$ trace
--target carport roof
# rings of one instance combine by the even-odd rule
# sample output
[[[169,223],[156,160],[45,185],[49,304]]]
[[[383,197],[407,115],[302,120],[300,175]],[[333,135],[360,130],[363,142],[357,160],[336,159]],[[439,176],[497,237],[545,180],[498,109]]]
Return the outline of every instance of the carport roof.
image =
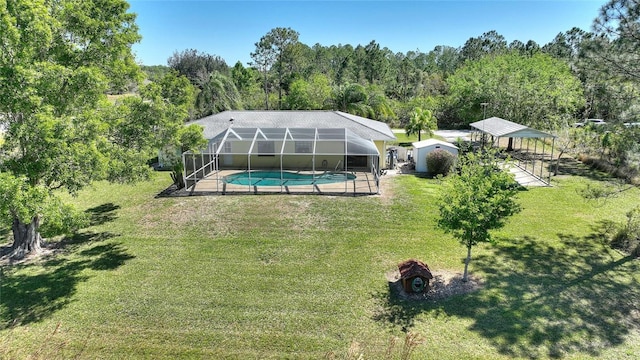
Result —
[[[470,124],[471,127],[495,137],[505,137],[528,138],[544,138],[555,137],[554,135],[519,124],[497,117],[493,117],[476,122]]]

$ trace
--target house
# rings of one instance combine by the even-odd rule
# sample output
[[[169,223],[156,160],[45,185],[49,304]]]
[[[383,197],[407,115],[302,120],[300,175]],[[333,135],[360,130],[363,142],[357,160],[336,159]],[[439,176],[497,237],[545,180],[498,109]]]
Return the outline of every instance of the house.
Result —
[[[211,140],[225,131],[229,128],[283,128],[346,129],[351,133],[365,140],[372,141],[380,154],[380,161],[377,165],[378,170],[386,168],[384,156],[387,142],[397,140],[394,134],[386,123],[338,111],[226,111],[189,122],[187,125],[196,124],[203,126],[205,138]]]
[[[295,185],[291,177],[310,176],[311,181],[305,185],[317,193],[322,191],[318,181],[330,181],[319,176],[330,177],[332,172],[351,173],[343,182],[346,189],[348,181],[354,193],[377,193],[380,171],[386,167],[384,154],[387,142],[395,140],[395,136],[387,124],[369,119],[337,111],[226,111],[187,123],[201,125],[205,136],[209,141],[207,149],[198,153],[186,152],[183,156],[185,183],[188,188],[198,189],[204,186],[194,186],[204,179],[212,180],[217,192],[226,192],[233,188],[234,182],[230,181],[230,171],[245,172],[248,178],[238,182],[250,184],[247,188],[255,192],[266,191],[301,191],[301,185]],[[362,191],[355,189],[362,183]],[[354,181],[355,172],[360,173]],[[258,173],[263,176],[257,181]]]
[[[454,155],[458,155],[458,147],[452,144],[447,142],[434,139],[429,139],[421,141],[412,143],[413,147],[413,156],[415,163],[415,168],[416,172],[428,172],[427,165],[427,155],[431,152],[438,150],[444,150],[449,152]]]

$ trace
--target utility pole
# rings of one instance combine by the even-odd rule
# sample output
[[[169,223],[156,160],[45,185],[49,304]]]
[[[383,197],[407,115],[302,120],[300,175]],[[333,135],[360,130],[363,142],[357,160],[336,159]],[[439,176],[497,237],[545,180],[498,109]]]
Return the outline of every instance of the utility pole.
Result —
[[[485,120],[486,120],[486,109],[489,103],[485,102],[479,104],[483,107],[483,121]],[[483,149],[486,141],[486,135],[484,131],[484,122],[483,122],[482,137],[482,145]]]

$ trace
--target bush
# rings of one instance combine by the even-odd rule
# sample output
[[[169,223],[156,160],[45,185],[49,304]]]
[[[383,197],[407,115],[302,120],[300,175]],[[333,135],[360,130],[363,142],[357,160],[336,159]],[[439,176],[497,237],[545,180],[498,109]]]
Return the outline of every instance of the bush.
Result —
[[[471,141],[462,140],[464,139],[457,137],[453,144],[458,147],[458,151],[459,155],[463,155],[472,151],[473,150]]]
[[[455,162],[456,156],[445,150],[436,150],[427,154],[426,160],[427,164],[427,170],[429,174],[433,176],[442,175],[447,175],[453,167]]]
[[[578,155],[578,160],[593,169],[607,173],[617,178],[622,179],[631,184],[640,184],[640,170],[637,165],[633,164],[624,165],[617,166],[604,159],[589,156],[582,154]]]
[[[615,248],[621,249],[635,257],[640,257],[640,207],[637,207],[627,213],[627,222],[617,230],[610,244]]]

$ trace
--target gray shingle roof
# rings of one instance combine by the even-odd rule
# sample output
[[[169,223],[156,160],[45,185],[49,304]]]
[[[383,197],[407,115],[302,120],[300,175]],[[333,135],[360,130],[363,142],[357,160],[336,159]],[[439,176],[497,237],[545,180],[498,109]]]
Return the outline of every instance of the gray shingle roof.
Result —
[[[242,128],[346,128],[365,139],[390,141],[397,139],[387,124],[377,121],[337,111],[226,111],[200,119],[189,122],[188,124],[198,124],[204,127],[204,137],[210,139],[221,133],[230,126]]]

